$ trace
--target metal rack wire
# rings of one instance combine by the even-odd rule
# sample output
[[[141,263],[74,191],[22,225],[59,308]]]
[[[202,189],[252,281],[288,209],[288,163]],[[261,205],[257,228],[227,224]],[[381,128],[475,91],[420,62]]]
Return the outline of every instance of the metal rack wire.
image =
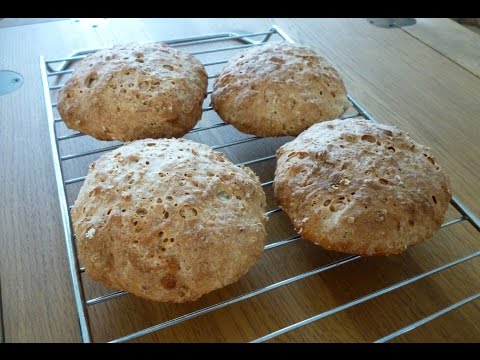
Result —
[[[91,343],[92,339],[87,308],[110,300],[125,295],[125,291],[118,291],[86,300],[81,274],[85,271],[80,266],[76,253],[75,241],[71,226],[69,193],[69,187],[80,183],[85,179],[85,175],[66,178],[65,173],[65,162],[76,160],[115,149],[123,144],[117,143],[83,151],[74,150],[70,153],[62,154],[61,146],[85,136],[84,134],[70,131],[61,135],[59,129],[63,121],[56,113],[56,103],[52,103],[52,96],[64,85],[64,78],[73,72],[72,64],[98,49],[77,52],[66,58],[50,60],[40,59],[40,64],[55,172],[56,180],[73,289],[82,341]],[[273,39],[293,42],[282,30],[275,26],[268,31],[244,34],[224,33],[165,41],[169,46],[180,47],[194,55],[211,54],[217,56],[233,50],[239,50],[254,46],[260,46]],[[346,256],[344,258],[233,298],[189,313],[113,340],[111,342],[125,342],[169,327],[259,295],[357,260],[361,256]],[[355,306],[476,257],[480,255],[480,250],[362,297],[283,328],[252,341],[262,342]],[[479,292],[378,340],[378,342],[388,341],[447,313],[479,298]],[[468,221],[480,232],[480,220],[457,199],[454,195],[450,204],[462,215],[443,224],[443,228],[459,222]],[[234,141],[213,145],[213,149],[225,149],[232,146],[262,140],[255,136],[249,136]],[[349,96],[354,112],[346,117],[361,116],[372,121],[377,121],[354,99]],[[229,125],[219,121],[205,125],[201,121],[189,134],[199,133],[208,130],[215,130]],[[212,74],[209,68],[226,63],[228,59],[223,59],[203,62],[209,74],[209,80],[216,78],[219,74]],[[300,235],[288,238],[265,245],[267,250],[288,244],[300,239]],[[237,165],[251,165],[275,159],[274,154],[242,162]],[[278,207],[265,213],[270,217],[281,211]],[[188,48],[199,45],[208,47],[192,51]],[[262,188],[273,185],[273,180],[262,183]],[[213,109],[206,105],[203,110],[205,115]],[[228,46],[214,46],[218,43],[228,42]],[[86,173],[88,167],[82,166],[82,172]],[[94,142],[97,146],[105,142]],[[55,69],[55,64],[61,64]]]

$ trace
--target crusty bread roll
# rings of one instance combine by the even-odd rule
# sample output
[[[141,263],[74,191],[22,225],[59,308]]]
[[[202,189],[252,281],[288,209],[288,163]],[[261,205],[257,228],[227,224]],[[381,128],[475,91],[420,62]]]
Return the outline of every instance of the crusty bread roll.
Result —
[[[282,146],[277,153],[278,160],[274,183],[276,199],[287,214],[302,237],[327,249],[354,254],[367,255],[380,255],[400,253],[409,246],[429,238],[441,225],[451,197],[449,181],[428,148],[417,143],[406,133],[393,126],[381,125],[358,118],[343,120],[333,120],[314,125],[292,141]]]
[[[237,281],[261,257],[266,236],[264,215],[266,200],[258,178],[248,167],[238,167],[226,159],[222,153],[211,150],[208,146],[183,139],[146,139],[132,142],[104,155],[92,164],[71,213],[80,259],[90,277],[110,287],[125,290],[141,297],[158,301],[179,302],[192,301],[209,292]]]
[[[191,55],[157,42],[155,43],[118,45],[108,49],[100,50],[88,56],[79,63],[72,76],[60,91],[58,97],[58,110],[68,127],[90,135],[101,140],[111,140],[115,139],[125,141],[144,138],[181,137],[194,127],[202,113],[202,104],[207,92],[207,75],[202,64]]]
[[[259,136],[273,136],[296,135],[315,123],[339,117],[349,106],[345,87],[341,77],[332,65],[314,51],[306,47],[285,42],[274,42],[251,48],[233,57],[227,64],[215,81],[212,96],[212,106],[224,121],[231,124],[241,131]]]

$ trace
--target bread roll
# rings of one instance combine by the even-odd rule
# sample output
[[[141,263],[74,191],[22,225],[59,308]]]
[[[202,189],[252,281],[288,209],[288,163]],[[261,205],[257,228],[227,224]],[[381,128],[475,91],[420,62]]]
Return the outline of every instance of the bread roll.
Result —
[[[60,91],[58,97],[58,110],[68,127],[102,140],[118,140],[127,141],[135,139],[181,137],[193,128],[202,115],[202,104],[207,92],[207,75],[202,64],[191,55],[157,42],[157,43],[117,45],[109,49],[100,50],[88,56],[79,63],[72,76]]]
[[[211,150],[208,146],[183,139],[146,139],[132,142],[104,155],[91,166],[71,213],[80,259],[90,277],[110,287],[124,290],[144,298],[157,301],[174,302],[192,301],[209,292],[237,281],[261,257],[266,237],[265,195],[258,178],[248,167],[238,167],[226,159],[222,153]]]
[[[345,86],[337,70],[322,57],[310,48],[285,42],[273,42],[265,45],[254,47],[236,55],[230,60],[215,81],[212,96],[212,106],[224,121],[231,124],[244,133],[254,134],[258,136],[274,136],[297,135],[315,123],[339,117],[349,106]]]
[[[303,238],[330,250],[362,255],[383,255],[400,253],[409,246],[428,239],[441,225],[451,197],[449,181],[432,154],[431,149],[417,143],[406,133],[393,126],[381,125],[359,118],[343,120],[333,120],[314,125],[292,141],[282,146],[277,153],[278,160],[274,183],[276,199],[292,221],[294,226]]]

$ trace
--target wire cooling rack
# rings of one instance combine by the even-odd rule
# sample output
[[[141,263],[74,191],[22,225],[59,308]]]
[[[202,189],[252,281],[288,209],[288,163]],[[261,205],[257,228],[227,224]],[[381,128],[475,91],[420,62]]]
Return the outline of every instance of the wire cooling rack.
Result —
[[[75,241],[71,225],[70,210],[86,174],[88,163],[103,153],[117,148],[123,144],[116,142],[102,142],[68,129],[59,115],[52,99],[56,99],[57,93],[71,74],[77,61],[99,49],[89,49],[65,58],[49,60],[40,57],[41,70],[57,187],[59,198],[68,258],[82,342],[92,342],[92,335],[90,324],[94,319],[89,318],[88,308],[125,295],[125,291],[116,291],[86,299],[83,274],[85,270],[80,266],[76,253]],[[273,40],[294,42],[279,28],[274,26],[269,31],[243,34],[233,33],[223,33],[165,41],[165,43],[189,52],[201,60],[208,72],[210,95],[213,81],[222,67],[234,53],[245,48],[261,45]],[[357,260],[361,256],[347,256],[341,259],[232,298],[208,306],[144,329],[111,340],[111,342],[125,342],[135,339],[248,299],[284,286]],[[257,338],[252,342],[262,342],[327,317],[375,298],[474,258],[480,255],[480,250],[394,284],[372,293]],[[203,141],[202,132],[217,132],[223,127],[230,126],[220,121],[209,105],[210,96],[204,102],[202,121],[185,137],[196,135],[195,141]],[[431,321],[480,297],[479,292],[384,337],[376,341],[385,342]],[[234,146],[247,143],[259,143],[272,140],[238,133],[236,139],[225,138],[221,134],[216,137],[218,143],[210,145],[215,149],[225,151]],[[450,204],[462,215],[443,224],[443,228],[459,222],[468,221],[480,232],[480,221],[454,195]],[[349,96],[352,107],[344,117],[361,116],[372,121],[376,121],[356,100]],[[276,155],[272,153],[255,159],[238,162],[238,165],[251,165],[271,161]],[[298,235],[267,244],[265,250],[285,245],[298,240]],[[272,216],[282,211],[275,206],[267,215]],[[262,182],[264,188],[272,186],[273,180]],[[277,147],[289,140],[284,138],[275,143]]]

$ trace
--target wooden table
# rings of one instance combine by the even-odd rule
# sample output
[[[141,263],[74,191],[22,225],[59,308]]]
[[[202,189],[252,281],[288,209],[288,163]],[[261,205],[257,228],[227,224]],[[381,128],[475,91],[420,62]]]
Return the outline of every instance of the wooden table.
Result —
[[[476,214],[480,214],[480,44],[478,35],[449,20],[419,19],[418,24],[407,28],[377,28],[360,19],[296,20],[275,19],[99,20],[94,24],[87,21],[62,21],[0,29],[0,68],[17,71],[24,76],[25,82],[21,89],[0,98],[0,270],[5,342],[80,342],[55,182],[38,58],[43,54],[47,59],[62,58],[78,50],[105,47],[121,42],[167,39],[226,31],[264,31],[276,23],[297,42],[312,46],[337,66],[343,75],[349,92],[381,122],[397,125],[410,132],[415,139],[430,146],[450,177],[454,193]],[[465,221],[441,230],[431,240],[410,249],[403,255],[362,259],[332,269],[141,338],[136,341],[249,341],[479,250],[480,234]],[[278,337],[271,341],[303,342],[373,341],[480,291],[480,259],[475,258],[456,266]],[[345,257],[341,254],[326,251],[302,241],[266,251],[261,261],[238,283],[205,296],[193,304],[173,305],[157,304],[128,295],[89,308],[94,341],[108,341],[126,334],[313,269]],[[480,301],[474,301],[394,340],[406,342],[445,341],[480,341]],[[269,220],[270,242],[290,236],[292,231],[283,213]],[[262,150],[254,146],[243,146],[227,154],[233,160],[253,158]],[[99,293],[102,289],[86,279],[87,297]],[[271,163],[269,169],[253,168],[267,176],[274,167]],[[459,215],[453,209],[449,209],[447,220]]]

